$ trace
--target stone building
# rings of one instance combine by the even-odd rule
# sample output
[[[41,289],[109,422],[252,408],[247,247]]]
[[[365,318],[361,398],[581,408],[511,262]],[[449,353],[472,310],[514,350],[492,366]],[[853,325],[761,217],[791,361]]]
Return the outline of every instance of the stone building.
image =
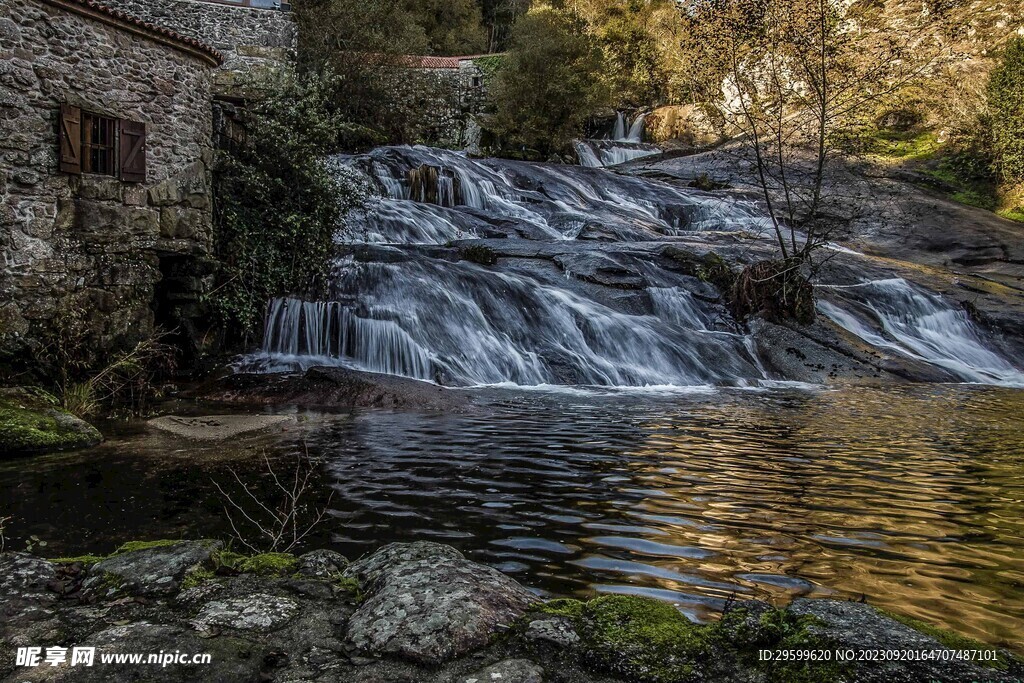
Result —
[[[406,58],[409,67],[419,74],[421,82],[416,84],[415,79],[410,79],[410,87],[418,87],[422,106],[420,124],[423,130],[423,138],[432,144],[453,149],[463,149],[470,153],[480,153],[481,128],[477,119],[482,114],[486,100],[486,77],[479,61],[484,58],[494,59],[495,55],[449,56],[411,56]]]
[[[212,123],[211,108],[212,74],[224,59],[218,51],[201,42],[90,0],[0,0],[0,301],[0,351],[24,352],[24,341],[36,341],[60,327],[70,310],[84,314],[90,342],[101,348],[123,347],[149,335],[158,322],[170,327],[187,323],[210,270],[212,217],[210,179]]]

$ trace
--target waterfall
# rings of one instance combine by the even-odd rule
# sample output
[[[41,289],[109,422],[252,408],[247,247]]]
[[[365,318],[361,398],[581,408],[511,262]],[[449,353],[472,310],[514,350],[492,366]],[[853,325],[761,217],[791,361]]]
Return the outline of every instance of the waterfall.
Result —
[[[689,386],[761,384],[771,379],[757,356],[755,339],[744,334],[720,302],[717,290],[665,252],[678,239],[685,254],[697,241],[753,248],[770,233],[770,222],[755,203],[593,168],[466,157],[459,153],[416,146],[379,148],[367,154],[336,157],[334,165],[377,189],[379,196],[348,217],[338,236],[341,250],[322,301],[279,298],[268,303],[262,351],[240,362],[243,367],[265,371],[335,365],[458,386],[500,385]],[[821,313],[870,345],[941,368],[957,381],[1024,385],[1024,375],[989,345],[964,311],[901,279],[819,287]]]
[[[581,165],[585,167],[600,167],[605,165],[589,145],[581,141],[577,141],[574,146],[577,153],[578,160]]]
[[[317,303],[281,298],[270,303],[263,347],[264,356],[276,359],[275,366],[338,365],[464,386],[512,383],[523,385],[566,384],[605,386],[692,385],[724,384],[760,380],[763,375],[749,354],[742,336],[707,330],[705,321],[709,318],[684,292],[655,288],[647,291],[654,303],[653,312],[628,314],[586,298],[561,285],[522,274],[499,273],[465,261],[456,263],[419,260],[399,263],[353,264],[341,271],[333,283],[335,301]],[[359,306],[344,302],[358,296]]]
[[[647,114],[640,114],[633,122],[626,137],[627,141],[639,143],[642,142],[642,138],[644,129],[644,124]]]
[[[829,288],[830,299],[818,302],[818,309],[840,326],[872,346],[884,349],[943,368],[954,378],[968,382],[1024,386],[1024,374],[988,346],[979,331],[962,308],[955,308],[938,296],[924,291],[899,278]]]
[[[613,131],[612,138],[613,140],[620,141],[625,140],[626,136],[626,122],[624,112],[617,112],[616,120]]]

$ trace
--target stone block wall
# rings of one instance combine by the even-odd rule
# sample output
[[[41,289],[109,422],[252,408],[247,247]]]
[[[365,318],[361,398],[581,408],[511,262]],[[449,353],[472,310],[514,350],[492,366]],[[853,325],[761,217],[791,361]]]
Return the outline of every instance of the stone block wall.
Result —
[[[226,57],[215,78],[215,94],[232,97],[242,97],[252,93],[252,84],[267,70],[290,64],[294,59],[298,41],[298,28],[292,12],[242,7],[192,0],[103,0],[105,4],[181,34],[201,41],[217,49]]]
[[[483,111],[486,100],[486,91],[484,73],[471,59],[458,59],[458,68],[419,68],[411,70],[415,77],[409,79],[409,88],[419,91],[409,95],[421,103],[420,124],[424,141],[430,144],[453,149],[464,149],[471,153],[479,153],[481,129],[476,120]]]
[[[201,288],[202,269],[212,250],[212,214],[209,165],[212,159],[211,63],[172,46],[36,0],[0,0],[5,10],[0,16],[0,351],[26,352],[24,343],[46,338],[69,305],[85,312],[94,342],[104,348],[124,347],[150,334],[154,327],[154,295],[159,282],[165,288],[170,277],[187,284],[177,294],[180,301],[194,300]],[[63,102],[97,114],[144,122],[147,128],[146,181],[130,184],[111,176],[59,172],[59,109]]]

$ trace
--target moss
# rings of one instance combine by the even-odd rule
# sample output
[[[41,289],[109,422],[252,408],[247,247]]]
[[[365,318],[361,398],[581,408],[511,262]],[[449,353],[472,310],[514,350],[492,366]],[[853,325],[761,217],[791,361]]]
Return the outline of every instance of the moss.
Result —
[[[249,556],[229,551],[222,551],[214,555],[214,562],[218,569],[226,569],[230,572],[249,573],[264,576],[285,576],[294,573],[298,566],[298,561],[294,555],[286,553],[265,553]]]
[[[573,599],[556,599],[543,604],[538,611],[549,615],[566,617],[574,620],[582,617],[586,608],[586,603]]]
[[[298,561],[295,556],[287,553],[264,553],[248,557],[238,563],[237,568],[240,572],[251,573],[263,576],[275,575],[280,576],[291,574],[298,568]]]
[[[0,452],[15,454],[66,450],[87,447],[99,442],[101,437],[98,431],[68,414],[31,396],[27,392],[16,396],[0,396]]]
[[[581,616],[576,619],[579,632],[586,645],[587,653],[601,668],[634,680],[648,681],[652,683],[672,683],[691,680],[695,674],[694,663],[711,655],[711,644],[706,636],[706,629],[691,622],[675,608],[663,602],[639,596],[613,595],[598,598],[587,603],[580,608]],[[576,610],[576,606],[562,605],[561,609],[570,613]]]
[[[981,642],[954,632],[939,628],[917,619],[880,608],[876,608],[885,615],[923,634],[933,638],[945,647],[952,650],[977,650],[996,651],[996,660],[978,660],[973,663],[1001,671],[1024,666],[1024,662],[1003,651]]]
[[[867,140],[866,145],[868,153],[887,159],[902,161],[921,161],[933,158],[942,147],[936,134],[931,131],[908,131],[874,130]]]
[[[78,563],[86,566],[95,564],[107,558],[106,556],[90,555],[89,554],[79,556],[52,558],[50,561],[57,564],[62,564],[69,565]]]
[[[199,586],[206,582],[214,579],[215,575],[213,571],[205,568],[196,568],[186,573],[181,585],[182,591]]]
[[[127,542],[118,547],[112,554],[112,556],[154,548],[172,546],[183,542],[179,540],[162,539],[164,540],[142,541],[133,541]]]

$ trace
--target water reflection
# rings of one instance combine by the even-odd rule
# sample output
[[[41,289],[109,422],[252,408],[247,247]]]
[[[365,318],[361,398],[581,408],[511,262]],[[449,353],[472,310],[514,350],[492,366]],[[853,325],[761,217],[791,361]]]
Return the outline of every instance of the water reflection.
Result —
[[[587,594],[595,590],[640,592],[672,600],[692,616],[704,619],[732,595],[787,599],[795,596],[868,598],[875,603],[991,640],[1013,643],[1024,624],[1024,584],[1021,579],[1024,442],[1021,393],[965,386],[887,391],[858,390],[761,394],[726,392],[675,399],[622,396],[585,399],[534,395],[504,402],[487,414],[447,417],[372,414],[357,417],[347,435],[323,434],[317,442],[330,453],[329,471],[340,494],[339,512],[360,526],[337,533],[336,542],[362,553],[386,538],[430,538],[456,544],[475,558],[516,574],[520,580],[553,594]]]
[[[1016,646],[1024,623],[1024,392],[987,387],[944,387],[755,392],[731,390],[677,396],[546,394],[497,392],[465,415],[370,412],[310,420],[297,430],[197,450],[162,437],[129,435],[98,450],[0,465],[0,487],[12,498],[3,506],[19,520],[11,535],[15,544],[35,533],[57,553],[107,549],[128,536],[226,535],[211,478],[223,476],[228,465],[258,480],[261,450],[293,451],[302,440],[323,462],[323,500],[333,488],[332,521],[311,544],[329,543],[352,558],[388,542],[424,539],[450,543],[547,594],[585,596],[597,591],[644,593],[674,602],[693,618],[706,618],[732,595],[782,600],[797,596],[860,598],[993,642]]]

